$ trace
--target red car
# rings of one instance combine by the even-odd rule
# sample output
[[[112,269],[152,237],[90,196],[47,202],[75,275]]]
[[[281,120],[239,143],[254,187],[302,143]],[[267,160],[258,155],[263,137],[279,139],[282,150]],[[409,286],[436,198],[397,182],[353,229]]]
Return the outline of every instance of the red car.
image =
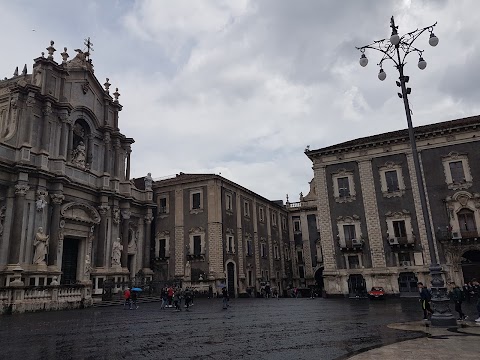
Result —
[[[368,293],[369,298],[372,299],[385,299],[385,292],[383,288],[384,287],[372,287],[372,288]]]

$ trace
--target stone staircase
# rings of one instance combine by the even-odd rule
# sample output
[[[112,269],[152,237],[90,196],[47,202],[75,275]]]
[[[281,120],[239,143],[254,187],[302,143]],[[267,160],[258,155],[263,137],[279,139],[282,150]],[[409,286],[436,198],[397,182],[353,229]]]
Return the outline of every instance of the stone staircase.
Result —
[[[104,301],[100,298],[93,298],[93,307],[99,307],[116,306],[120,306],[124,304],[124,301],[122,297],[114,297],[113,299],[108,301]],[[140,295],[137,300],[137,304],[156,302],[161,302],[161,297],[159,296],[142,296]]]

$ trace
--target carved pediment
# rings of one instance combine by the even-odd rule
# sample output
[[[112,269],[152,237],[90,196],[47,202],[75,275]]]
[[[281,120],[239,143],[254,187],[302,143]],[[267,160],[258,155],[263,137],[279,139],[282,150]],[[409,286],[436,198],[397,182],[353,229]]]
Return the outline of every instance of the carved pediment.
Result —
[[[61,216],[65,219],[70,220],[92,224],[98,224],[100,221],[100,216],[98,212],[94,207],[87,204],[79,203],[75,202],[71,202],[66,204],[62,206],[61,212]]]
[[[163,231],[157,232],[156,237],[156,239],[159,239],[167,237],[171,234],[170,233],[168,230]]]
[[[206,230],[202,227],[194,227],[189,230],[189,234],[202,233],[206,232],[204,231]]]

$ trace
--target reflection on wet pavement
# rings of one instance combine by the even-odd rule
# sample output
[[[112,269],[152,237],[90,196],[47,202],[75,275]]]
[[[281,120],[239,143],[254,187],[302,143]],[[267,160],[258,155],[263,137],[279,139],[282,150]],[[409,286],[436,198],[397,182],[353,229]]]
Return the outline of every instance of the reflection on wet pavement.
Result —
[[[25,314],[1,317],[0,337],[2,344],[2,357],[9,359],[124,359],[130,358],[155,359],[332,359],[363,348],[419,337],[418,333],[388,328],[386,324],[417,320],[422,316],[417,299],[391,299],[384,301],[336,299],[234,299],[229,310],[222,310],[221,300],[198,299],[190,312],[175,312],[169,309],[160,311],[160,303],[144,304],[136,311],[123,310],[122,306],[46,313]]]

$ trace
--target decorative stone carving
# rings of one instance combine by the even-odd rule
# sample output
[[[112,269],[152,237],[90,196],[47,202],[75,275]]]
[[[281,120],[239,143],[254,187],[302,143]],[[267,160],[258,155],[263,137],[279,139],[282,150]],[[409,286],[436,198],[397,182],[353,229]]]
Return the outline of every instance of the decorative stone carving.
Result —
[[[113,220],[114,224],[116,224],[118,225],[120,221],[120,209],[118,207],[114,207],[113,210]]]
[[[53,46],[54,45],[54,41],[52,41],[54,40],[50,41],[50,46],[45,49],[48,51],[48,57],[46,58],[53,60],[53,55],[56,50]]]
[[[97,210],[92,206],[86,204],[80,203],[73,202],[66,204],[62,207],[61,212],[62,217],[66,219],[92,224],[98,224],[100,221],[100,216]]]
[[[105,216],[110,208],[111,207],[107,206],[101,205],[103,206],[98,206],[99,213],[101,216]]]
[[[49,240],[49,236],[44,234],[43,229],[42,227],[39,227],[35,236],[34,244],[33,245],[35,246],[35,250],[33,258],[33,263],[39,265],[46,265],[45,258],[47,251]]]
[[[190,229],[189,230],[189,234],[200,233],[204,233],[205,231],[206,230],[202,227],[194,227]]]
[[[131,216],[131,211],[127,210],[122,210],[124,211],[121,211],[122,218],[125,220],[129,220]]]
[[[26,100],[26,106],[28,107],[32,107],[35,103],[36,102],[35,99],[35,94],[31,93],[30,92]]]
[[[65,198],[66,197],[62,194],[51,194],[50,197],[52,201],[55,205],[61,205]]]
[[[82,169],[85,169],[86,165],[86,147],[82,140],[80,141],[76,149],[73,150],[72,155],[72,163],[78,167]]]
[[[0,238],[3,234],[4,227],[3,225],[6,214],[6,206],[2,206],[0,209]]]
[[[35,204],[36,204],[36,210],[40,212],[40,211],[44,211],[43,210],[47,204],[46,197],[48,196],[48,192],[45,190],[37,190],[37,194],[38,198]]]
[[[44,116],[48,116],[52,113],[52,109],[51,104],[50,102],[47,102],[42,110],[42,112]]]
[[[144,218],[145,221],[147,225],[150,225],[154,218],[152,217],[154,216],[146,215]]]
[[[28,185],[18,184],[16,185],[15,186],[15,195],[20,196],[25,196],[28,191],[31,188]]]
[[[62,64],[66,64],[67,60],[68,60],[69,54],[67,52],[67,47],[64,47],[64,53],[63,51],[60,55],[62,56]]]
[[[113,242],[112,249],[111,263],[112,267],[119,266],[121,266],[121,262],[120,264],[121,259],[121,255],[123,250],[123,245],[122,247],[120,238],[117,238],[117,240]]]
[[[91,265],[90,255],[88,254],[86,255],[85,256],[85,263],[84,272],[85,276],[89,276],[92,268]]]
[[[167,230],[159,232],[156,235],[156,239],[162,238],[166,237],[170,235],[170,232]]]

